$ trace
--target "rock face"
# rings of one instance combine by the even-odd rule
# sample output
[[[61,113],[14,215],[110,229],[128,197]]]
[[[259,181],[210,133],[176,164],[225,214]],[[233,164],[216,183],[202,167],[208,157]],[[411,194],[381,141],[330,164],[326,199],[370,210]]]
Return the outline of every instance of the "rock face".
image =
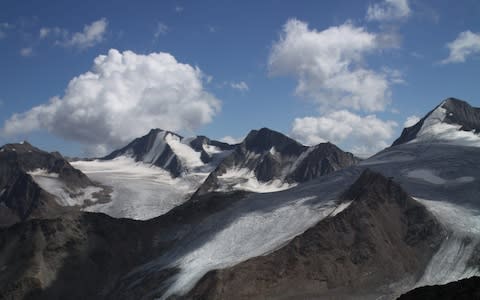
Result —
[[[223,199],[228,196],[231,201],[237,201],[243,197],[245,193],[237,191],[233,194],[212,194],[198,202],[187,202],[161,217],[147,221],[139,221],[128,219],[115,219],[103,214],[70,211],[52,219],[35,219],[19,223],[7,228],[0,229],[0,299],[144,299],[151,299],[162,283],[176,272],[174,268],[161,272],[149,272],[148,268],[142,269],[130,276],[137,267],[154,260],[164,252],[174,247],[177,239],[188,233],[188,228],[195,226],[231,203]]]
[[[186,139],[175,133],[158,129],[153,129],[146,135],[134,140],[126,146],[109,154],[102,159],[109,160],[122,156],[132,157],[137,161],[145,162],[167,170],[174,178],[179,176],[184,172],[192,171],[192,168],[201,166],[201,163],[206,164],[210,163],[217,157],[220,152],[231,150],[235,146],[209,139],[201,135],[191,139]],[[192,156],[198,160],[200,164],[194,165],[188,164],[193,158],[187,156]]]
[[[28,173],[35,170],[39,169],[43,170],[47,173],[53,173],[58,174],[58,179],[70,188],[75,189],[94,185],[83,173],[73,167],[58,153],[49,153],[34,147],[26,142],[19,144],[7,144],[0,148],[0,225],[5,226],[34,217],[46,217],[58,214],[64,210],[56,203],[53,196],[48,193],[39,186]]]
[[[137,263],[149,258],[154,248],[161,252],[162,244],[154,245],[153,235],[148,224],[124,219],[120,220],[111,218],[101,214],[79,213],[66,215],[53,219],[39,219],[17,224],[7,229],[0,230],[0,260],[3,269],[0,275],[0,299],[101,299],[105,297],[105,293],[118,278]]]
[[[377,173],[366,170],[360,177],[341,197],[342,202],[352,202],[346,209],[321,221],[316,225],[294,239],[285,246],[267,255],[254,258],[227,269],[212,271],[206,274],[189,294],[178,298],[193,299],[292,299],[323,298],[327,299],[370,298],[396,292],[389,289],[388,285],[401,280],[416,280],[421,276],[425,267],[444,237],[444,232],[434,217],[421,205],[406,194],[399,185]]]
[[[442,102],[439,106],[430,112],[415,125],[404,129],[401,135],[392,145],[393,146],[410,142],[416,139],[421,133],[427,129],[426,127],[441,123],[453,125],[457,125],[459,131],[467,131],[476,134],[480,134],[480,108],[473,107],[466,102],[455,98],[448,98]],[[439,136],[431,138],[441,138]]]
[[[250,132],[241,144],[239,144],[231,154],[225,158],[211,174],[197,192],[197,194],[202,194],[219,189],[224,190],[231,190],[233,185],[237,185],[242,180],[254,180],[264,184],[276,180],[283,183],[297,183],[306,181],[358,163],[358,159],[351,154],[343,151],[331,143],[326,143],[310,147],[305,146],[278,132],[265,128]],[[233,180],[221,180],[226,177],[233,177]]]
[[[398,298],[398,300],[467,300],[480,299],[480,277],[473,277],[461,280],[443,285],[430,286],[420,287],[413,290],[405,294]]]

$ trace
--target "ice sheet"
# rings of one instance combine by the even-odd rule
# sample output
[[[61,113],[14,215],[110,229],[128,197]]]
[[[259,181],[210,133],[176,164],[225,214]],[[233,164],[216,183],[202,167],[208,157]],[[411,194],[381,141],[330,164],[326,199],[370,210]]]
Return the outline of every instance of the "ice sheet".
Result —
[[[317,197],[312,196],[298,199],[289,204],[268,212],[257,211],[243,216],[218,233],[207,243],[201,247],[178,258],[171,265],[182,269],[174,283],[160,299],[164,299],[173,294],[181,294],[190,290],[197,281],[210,270],[228,267],[256,256],[263,255],[280,247],[333,212],[336,208],[335,201],[326,201],[321,205],[314,208],[305,204]]]
[[[143,220],[149,219],[163,214],[186,201],[191,193],[193,193],[205,179],[208,174],[196,173],[180,178],[173,179],[168,172],[160,168],[140,162],[135,162],[132,158],[124,157],[119,157],[109,161],[80,161],[71,163],[74,167],[79,169],[93,180],[113,188],[112,199],[109,203],[97,204],[86,208],[87,211],[98,212],[102,212],[115,217],[122,217]]]

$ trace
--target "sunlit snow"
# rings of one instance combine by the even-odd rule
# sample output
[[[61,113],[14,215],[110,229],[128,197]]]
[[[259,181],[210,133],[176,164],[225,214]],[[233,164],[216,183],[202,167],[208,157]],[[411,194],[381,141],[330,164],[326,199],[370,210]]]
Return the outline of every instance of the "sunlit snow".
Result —
[[[415,139],[408,143],[426,143],[436,141],[458,145],[480,147],[480,136],[472,131],[466,131],[460,130],[461,125],[444,123],[447,110],[440,105],[425,119],[423,124]]]
[[[94,202],[97,200],[94,196],[95,193],[102,191],[102,188],[93,186],[73,190],[67,187],[63,181],[58,178],[60,176],[56,173],[49,173],[43,169],[37,169],[30,172],[28,172],[32,177],[37,184],[43,189],[49,193],[55,196],[55,198],[60,205],[67,206],[84,205],[86,200]]]
[[[297,184],[290,184],[278,179],[275,179],[268,182],[262,182],[258,181],[253,171],[246,168],[241,168],[239,169],[228,169],[227,172],[218,177],[221,186],[219,190],[223,191],[227,191],[232,189],[237,190],[242,190],[251,191],[259,193],[267,193],[279,191],[289,189]]]
[[[441,247],[431,260],[423,276],[417,284],[417,286],[439,284],[443,284],[476,275],[480,275],[480,271],[479,266],[475,267],[469,266],[467,263],[480,240],[480,210],[473,208],[468,208],[456,205],[446,202],[426,200],[417,198],[419,202],[425,205],[450,232],[448,237],[443,243]]]
[[[93,180],[105,185],[113,188],[110,202],[94,205],[85,209],[88,211],[105,213],[115,217],[123,217],[143,220],[152,218],[163,214],[187,200],[189,195],[194,192],[205,179],[208,174],[191,174],[187,176],[173,179],[168,172],[160,168],[140,162],[136,162],[131,158],[122,156],[112,160],[102,161],[83,161],[73,162],[72,165],[82,171]]]

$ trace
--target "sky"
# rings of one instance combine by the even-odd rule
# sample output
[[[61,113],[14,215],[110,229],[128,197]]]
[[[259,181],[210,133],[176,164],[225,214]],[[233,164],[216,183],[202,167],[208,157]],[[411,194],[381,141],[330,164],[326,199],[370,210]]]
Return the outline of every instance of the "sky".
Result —
[[[362,157],[368,156],[390,145],[406,126],[412,125],[446,98],[455,97],[468,101],[473,106],[480,106],[480,2],[476,0],[449,1],[445,0],[293,1],[268,0],[262,1],[167,1],[45,1],[1,0],[0,8],[0,144],[27,140],[36,146],[49,151],[58,150],[68,156],[101,156],[148,132],[150,128],[160,128],[177,132],[185,136],[202,135],[232,143],[240,141],[250,130],[266,127],[279,131],[307,145],[329,141]]]

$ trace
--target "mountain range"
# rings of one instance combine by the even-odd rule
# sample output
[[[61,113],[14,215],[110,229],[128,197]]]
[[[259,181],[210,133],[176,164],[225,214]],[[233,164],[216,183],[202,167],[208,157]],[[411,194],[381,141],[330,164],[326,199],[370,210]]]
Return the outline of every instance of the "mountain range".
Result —
[[[201,136],[188,138],[157,128],[103,158],[69,162],[58,153],[47,153],[27,144],[8,144],[0,148],[0,274],[0,299],[357,299],[426,299],[443,292],[455,297],[457,291],[477,295],[473,282],[478,279],[462,280],[480,274],[480,168],[480,110],[461,100],[450,98],[443,101],[416,124],[404,129],[400,137],[389,147],[367,159],[362,160],[330,143],[305,146],[282,134],[266,128],[251,131],[240,144],[230,145]]]

